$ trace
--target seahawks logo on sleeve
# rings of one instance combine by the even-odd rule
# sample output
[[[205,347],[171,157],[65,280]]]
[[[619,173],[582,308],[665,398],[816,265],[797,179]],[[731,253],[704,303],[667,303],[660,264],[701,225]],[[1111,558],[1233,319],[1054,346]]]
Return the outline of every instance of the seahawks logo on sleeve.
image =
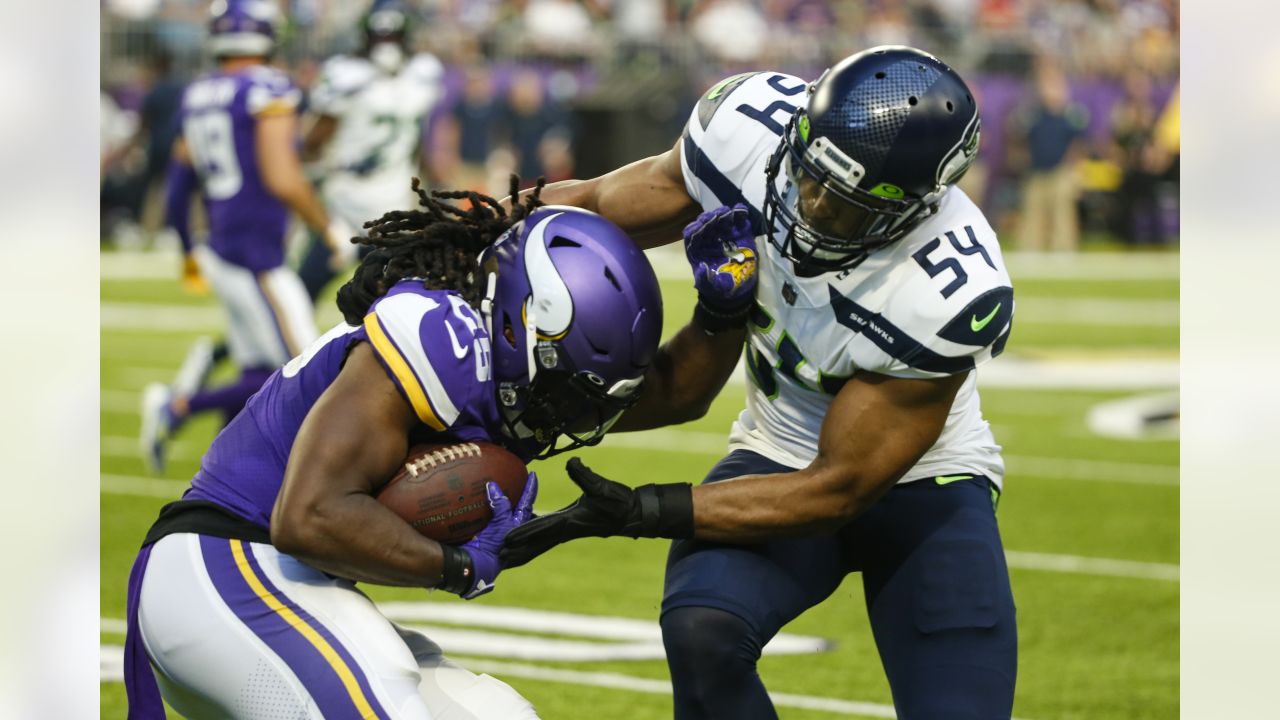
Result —
[[[697,108],[697,117],[702,128],[706,130],[712,118],[720,106],[729,95],[746,80],[755,75],[759,72],[746,72],[726,78],[715,85],[700,99]]]

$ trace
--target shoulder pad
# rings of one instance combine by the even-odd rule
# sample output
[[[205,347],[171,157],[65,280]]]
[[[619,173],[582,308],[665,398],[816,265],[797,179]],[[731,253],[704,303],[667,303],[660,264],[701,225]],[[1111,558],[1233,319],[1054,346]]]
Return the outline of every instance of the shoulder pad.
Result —
[[[682,163],[687,193],[706,208],[745,202],[751,208],[753,225],[758,233],[764,232],[760,206],[764,182],[763,162],[777,147],[786,123],[803,102],[806,83],[798,78],[776,72],[753,72],[726,78],[706,92],[687,120],[682,138]],[[757,197],[754,205],[745,196]]]
[[[253,84],[264,86],[275,92],[282,92],[294,87],[294,83],[288,74],[277,68],[265,65],[252,66],[247,75]]]
[[[696,108],[696,115],[700,124],[704,130],[708,127],[712,117],[729,96],[745,81],[760,72],[748,72],[732,76],[724,79],[714,85],[700,98]]]
[[[406,71],[418,79],[427,82],[437,82],[443,79],[444,68],[441,62],[433,55],[429,53],[420,53],[413,56],[406,67]]]
[[[1013,286],[1004,267],[997,238],[980,214],[952,213],[942,219],[943,225],[963,220],[965,225],[929,236],[942,228],[931,221],[921,228],[925,235],[910,234],[895,251],[882,305],[872,308],[864,307],[831,288],[831,301],[838,321],[870,340],[884,355],[862,358],[858,365],[870,371],[901,377],[935,377],[969,370],[1002,353],[1010,335],[1015,307]]]
[[[286,113],[293,113],[301,101],[301,92],[288,75],[274,68],[263,66],[256,66],[248,73],[249,83],[245,93],[246,108],[251,115]]]
[[[434,430],[442,431],[455,423],[468,405],[481,396],[490,378],[488,341],[478,316],[456,293],[423,289],[420,281],[401,281],[371,307],[362,324],[376,355],[401,393],[410,403],[421,422]]]

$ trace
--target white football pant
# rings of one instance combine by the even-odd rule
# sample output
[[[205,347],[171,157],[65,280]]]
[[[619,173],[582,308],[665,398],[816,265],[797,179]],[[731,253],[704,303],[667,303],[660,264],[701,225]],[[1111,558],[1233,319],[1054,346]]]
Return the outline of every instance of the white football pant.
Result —
[[[291,268],[282,266],[258,273],[226,261],[206,246],[200,245],[193,250],[200,268],[227,311],[228,327],[227,339],[229,352],[234,362],[241,367],[281,367],[318,338],[311,301],[301,280]]]
[[[487,675],[476,675],[444,658],[439,647],[422,634],[395,626],[348,580],[335,579],[267,545],[186,533],[166,536],[154,545],[142,584],[139,607],[139,629],[165,700],[188,719],[231,718],[246,720],[344,720],[349,717],[420,720],[537,720],[533,707],[510,686]]]

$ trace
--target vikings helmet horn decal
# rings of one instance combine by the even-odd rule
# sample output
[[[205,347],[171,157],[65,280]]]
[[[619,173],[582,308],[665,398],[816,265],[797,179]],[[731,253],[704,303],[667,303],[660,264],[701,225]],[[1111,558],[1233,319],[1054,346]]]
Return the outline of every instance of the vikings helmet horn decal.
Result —
[[[547,225],[564,213],[555,213],[543,218],[530,230],[524,255],[525,270],[532,293],[526,304],[526,322],[532,325],[541,340],[558,340],[566,334],[572,322],[574,308],[572,296],[564,280],[560,275],[548,252],[545,234]]]

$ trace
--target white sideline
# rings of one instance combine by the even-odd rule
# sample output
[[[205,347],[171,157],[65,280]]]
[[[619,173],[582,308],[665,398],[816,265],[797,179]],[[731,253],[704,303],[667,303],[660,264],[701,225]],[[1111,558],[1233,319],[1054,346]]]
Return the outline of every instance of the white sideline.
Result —
[[[1170,581],[1178,582],[1180,571],[1178,565],[1159,563],[1005,550],[1008,566],[1013,569]],[[187,481],[131,476],[102,474],[100,488],[102,494],[149,497],[171,500],[177,499],[189,485]]]

